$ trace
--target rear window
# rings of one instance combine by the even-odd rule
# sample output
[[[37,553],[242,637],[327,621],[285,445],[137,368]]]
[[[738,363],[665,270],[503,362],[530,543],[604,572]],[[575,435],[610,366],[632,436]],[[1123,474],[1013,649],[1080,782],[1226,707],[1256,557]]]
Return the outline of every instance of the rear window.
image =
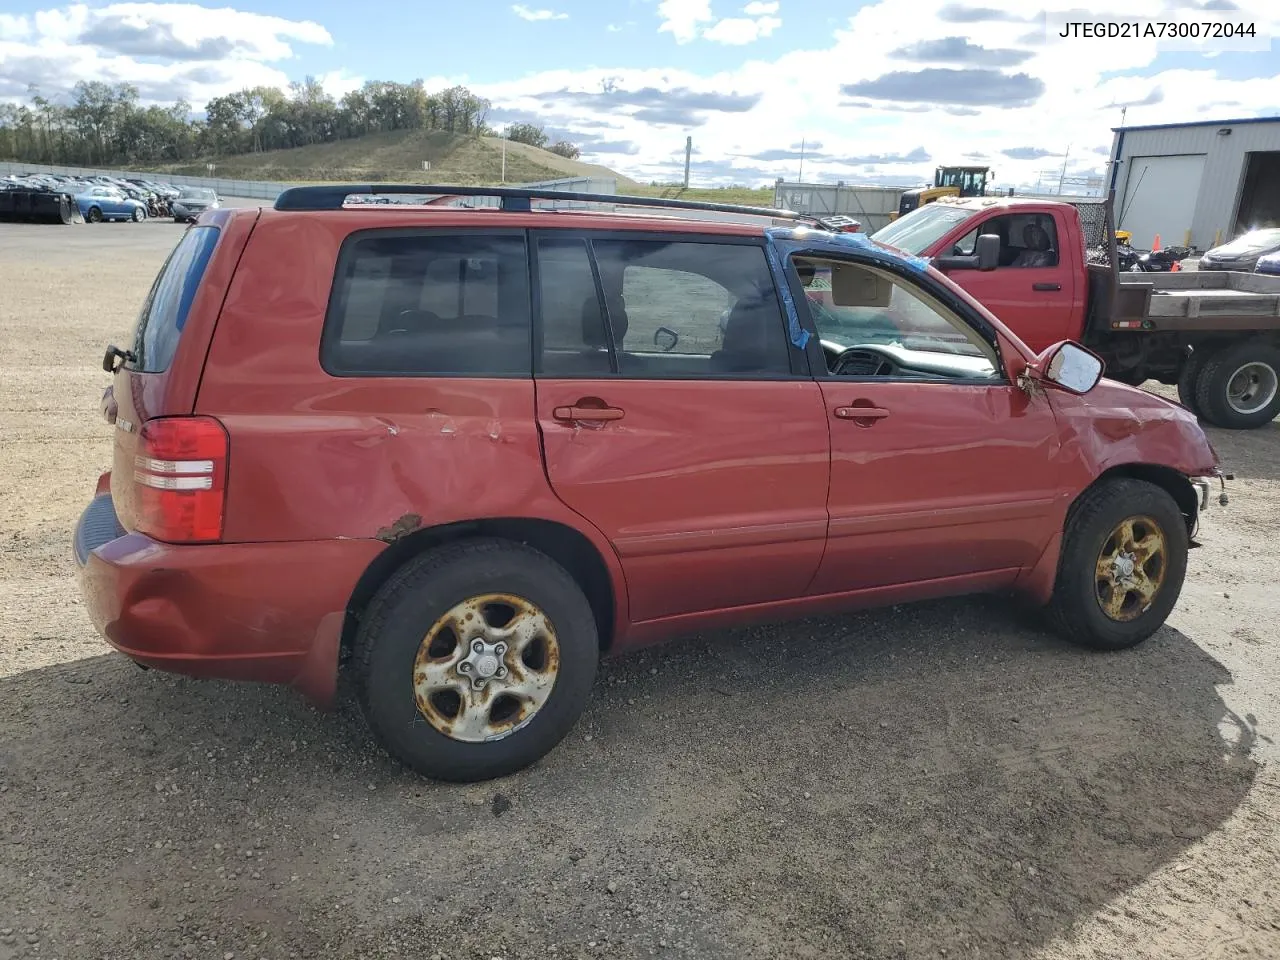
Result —
[[[522,234],[426,234],[378,231],[354,235],[345,242],[340,258],[321,344],[322,367],[337,376],[531,376],[531,323],[526,246]]]
[[[167,369],[173,358],[193,301],[219,236],[219,228],[212,226],[190,227],[172,252],[159,273],[143,305],[136,329],[133,347],[135,359],[130,368],[140,372],[157,373]]]

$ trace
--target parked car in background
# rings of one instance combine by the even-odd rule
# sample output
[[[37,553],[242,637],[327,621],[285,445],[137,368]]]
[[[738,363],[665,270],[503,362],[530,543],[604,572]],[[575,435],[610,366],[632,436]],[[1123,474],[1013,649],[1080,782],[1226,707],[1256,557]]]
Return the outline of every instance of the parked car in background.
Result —
[[[218,208],[220,204],[219,199],[213,189],[185,186],[180,188],[178,196],[171,200],[170,207],[175,221],[182,222],[194,222],[205,210]]]
[[[1276,252],[1260,257],[1255,267],[1255,273],[1273,275],[1280,275],[1280,252]]]
[[[111,187],[94,185],[86,188],[74,194],[76,202],[85,221],[92,223],[121,220],[144,221],[147,216],[146,203],[126,196],[123,192]]]
[[[1251,231],[1227,243],[1211,249],[1199,260],[1199,269],[1246,272],[1253,272],[1258,261],[1262,257],[1280,251],[1280,228],[1268,228]]]
[[[399,193],[502,197],[500,211],[345,203],[371,186],[286,189],[272,209],[216,209],[184,233],[147,296],[129,350],[110,346],[102,360],[114,383],[102,401],[115,453],[73,535],[85,607],[108,642],[142,665],[199,676],[289,683],[327,705],[345,668],[379,744],[419,773],[455,781],[495,778],[536,762],[568,733],[587,703],[600,656],[716,627],[974,592],[1016,592],[1042,608],[1065,639],[1104,651],[1132,647],[1155,633],[1176,604],[1218,459],[1193,413],[1164,398],[1101,377],[1103,361],[1070,339],[1065,316],[1048,344],[1033,350],[962,287],[920,258],[777,211],[737,208],[758,222],[530,209],[556,192],[408,186]],[[997,237],[981,237],[974,258],[985,269],[999,257]],[[614,206],[653,207],[652,198],[604,198]],[[668,204],[669,208],[724,211],[724,205]],[[769,738],[766,724],[741,735]]]

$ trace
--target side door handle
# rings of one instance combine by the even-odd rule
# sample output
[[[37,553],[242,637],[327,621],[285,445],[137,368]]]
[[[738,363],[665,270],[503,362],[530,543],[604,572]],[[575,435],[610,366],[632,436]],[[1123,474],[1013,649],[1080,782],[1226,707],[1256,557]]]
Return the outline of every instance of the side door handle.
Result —
[[[834,416],[839,419],[852,420],[863,426],[869,426],[878,421],[888,417],[890,413],[888,409],[870,406],[842,406],[834,409]]]
[[[625,412],[619,408],[604,406],[585,406],[573,405],[571,406],[558,406],[553,409],[553,416],[556,420],[564,422],[587,421],[616,421],[622,419]]]
[[[1040,292],[1052,292],[1061,290],[1061,286],[1059,283],[1047,282],[1032,283],[1032,290]]]

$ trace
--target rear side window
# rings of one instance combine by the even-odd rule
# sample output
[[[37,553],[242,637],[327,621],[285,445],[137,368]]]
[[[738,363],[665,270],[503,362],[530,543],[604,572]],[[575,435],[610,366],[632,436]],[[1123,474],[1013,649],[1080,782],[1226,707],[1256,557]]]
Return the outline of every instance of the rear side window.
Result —
[[[325,370],[337,376],[422,376],[426,375],[531,376],[531,327],[526,246],[522,235],[458,234],[412,234],[376,231],[354,235],[343,244],[321,344],[321,361]]]
[[[145,373],[157,373],[165,371],[173,359],[193,301],[219,237],[219,229],[213,226],[198,226],[189,228],[172,252],[159,273],[143,305],[136,328],[133,349],[136,358],[130,368]]]

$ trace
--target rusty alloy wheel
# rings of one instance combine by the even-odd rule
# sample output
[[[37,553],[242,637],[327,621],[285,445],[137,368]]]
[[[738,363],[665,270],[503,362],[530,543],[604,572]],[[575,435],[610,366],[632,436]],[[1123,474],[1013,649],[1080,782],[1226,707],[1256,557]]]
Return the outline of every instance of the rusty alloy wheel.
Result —
[[[560,666],[560,646],[549,618],[533,603],[516,595],[492,593],[474,597],[455,605],[435,622],[419,646],[413,669],[414,694],[419,713],[439,732],[462,743],[479,743],[504,738],[529,723],[551,694]]]
[[[1159,524],[1152,517],[1143,515],[1126,518],[1114,527],[1098,555],[1095,571],[1095,587],[1097,600],[1104,614],[1111,620],[1122,623],[1134,620],[1149,609],[1164,585],[1168,562],[1166,538]]]

